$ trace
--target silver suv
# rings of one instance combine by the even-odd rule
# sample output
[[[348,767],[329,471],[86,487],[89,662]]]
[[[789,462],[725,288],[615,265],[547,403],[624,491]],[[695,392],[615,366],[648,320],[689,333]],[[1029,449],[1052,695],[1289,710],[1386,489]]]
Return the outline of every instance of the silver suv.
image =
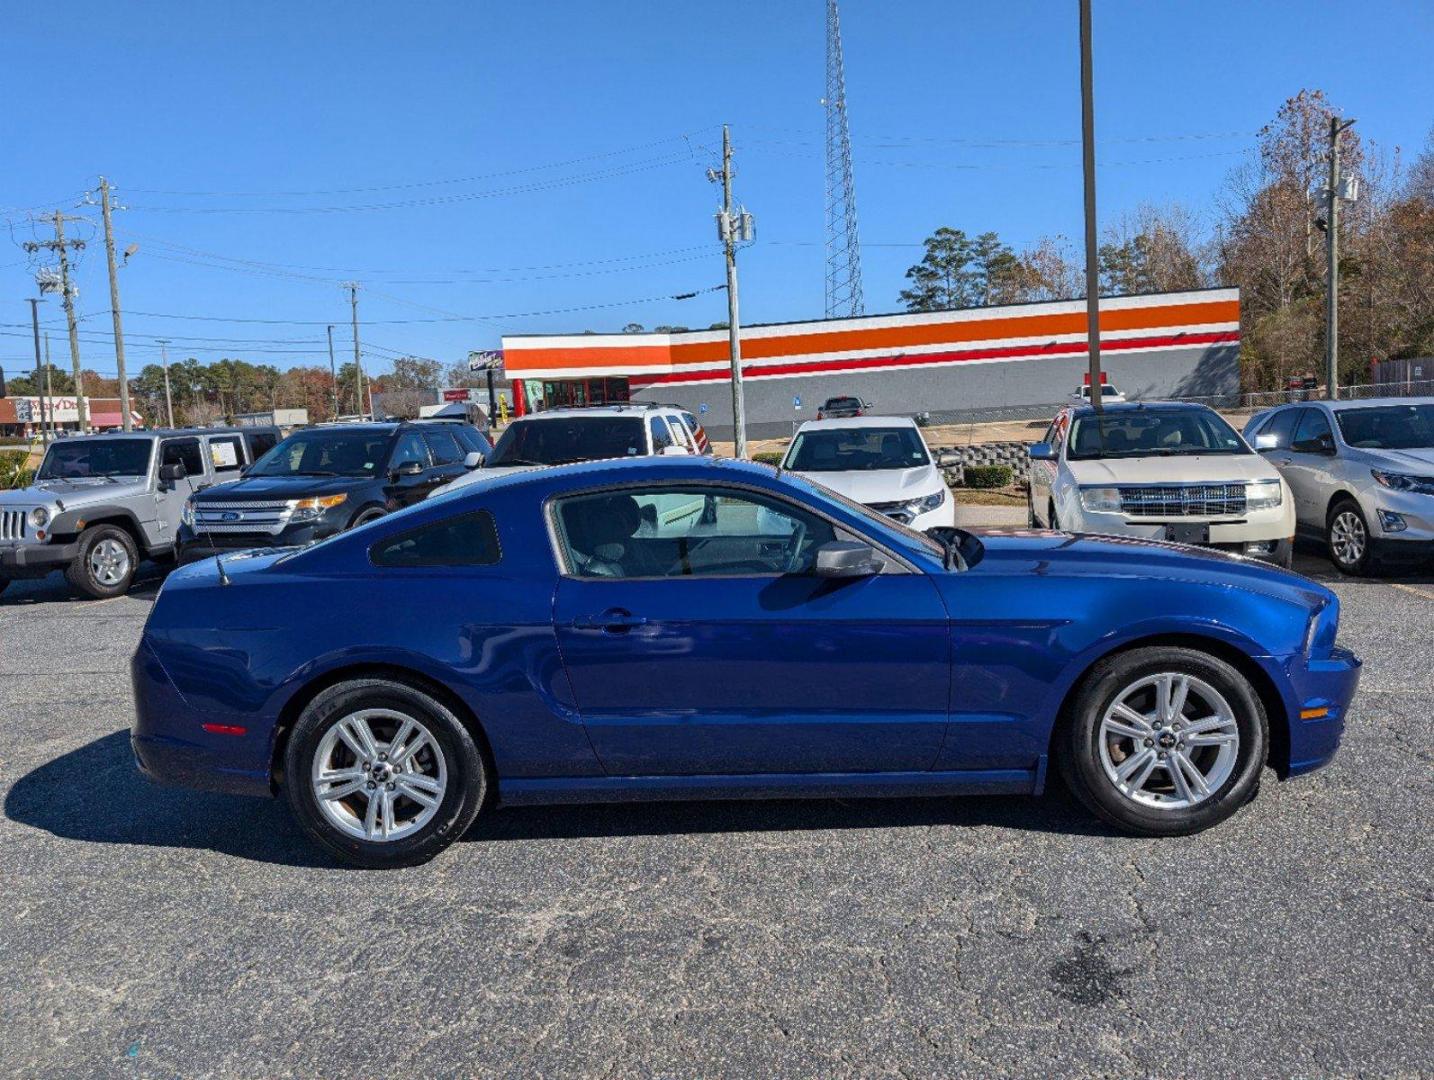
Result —
[[[1245,438],[1278,470],[1292,491],[1299,534],[1324,540],[1336,567],[1349,574],[1366,573],[1383,561],[1414,561],[1434,556],[1434,397],[1295,402],[1256,414],[1245,427]]]
[[[103,599],[123,594],[129,587],[141,558],[172,559],[184,504],[192,494],[212,484],[239,478],[241,471],[282,438],[277,428],[240,428],[114,433],[60,439],[49,447],[29,488],[0,491],[0,592],[13,580],[42,577],[55,570],[63,570],[72,586],[85,595]]]

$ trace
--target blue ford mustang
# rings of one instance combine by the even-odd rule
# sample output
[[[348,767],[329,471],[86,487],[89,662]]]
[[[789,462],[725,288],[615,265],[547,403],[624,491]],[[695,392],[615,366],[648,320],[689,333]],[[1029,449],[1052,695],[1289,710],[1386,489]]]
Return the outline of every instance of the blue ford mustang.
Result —
[[[1267,762],[1283,777],[1316,769],[1335,754],[1361,663],[1335,644],[1339,604],[1332,593],[1299,575],[1236,557],[1169,544],[1038,531],[917,533],[822,488],[764,466],[721,460],[657,458],[578,465],[504,477],[442,496],[302,550],[236,554],[177,570],[162,587],[132,663],[138,713],[131,740],[142,771],[163,781],[229,792],[284,796],[311,836],[345,861],[380,868],[431,859],[490,805],[649,799],[1040,793],[1054,764],[1090,810],[1125,830],[1148,835],[1186,834],[1222,821],[1252,796]]]

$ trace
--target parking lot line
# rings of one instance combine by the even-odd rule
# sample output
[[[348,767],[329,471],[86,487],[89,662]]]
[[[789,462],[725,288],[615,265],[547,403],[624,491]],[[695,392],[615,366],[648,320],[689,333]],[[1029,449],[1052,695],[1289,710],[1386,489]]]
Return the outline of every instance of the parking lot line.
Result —
[[[1424,587],[1395,582],[1386,582],[1392,587],[1429,600],[1434,600],[1434,588]]]

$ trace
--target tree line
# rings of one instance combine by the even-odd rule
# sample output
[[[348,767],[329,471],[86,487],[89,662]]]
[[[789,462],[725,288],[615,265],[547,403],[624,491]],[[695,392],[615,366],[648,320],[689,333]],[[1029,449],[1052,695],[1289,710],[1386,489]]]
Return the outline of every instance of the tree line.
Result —
[[[1237,285],[1241,291],[1241,370],[1246,391],[1281,388],[1288,376],[1324,370],[1326,292],[1325,221],[1329,118],[1337,113],[1320,90],[1304,90],[1281,105],[1274,119],[1259,132],[1253,160],[1233,173],[1204,216],[1179,206],[1143,205],[1104,229],[1098,254],[1101,295],[1120,295]],[[1341,134],[1341,171],[1361,177],[1359,199],[1342,205],[1340,216],[1340,379],[1347,384],[1370,382],[1372,360],[1434,355],[1434,129],[1412,163],[1365,143],[1354,128]],[[1084,297],[1084,259],[1064,236],[1046,237],[1018,252],[991,231],[973,235],[945,226],[926,239],[923,259],[908,270],[900,299],[910,312]]]

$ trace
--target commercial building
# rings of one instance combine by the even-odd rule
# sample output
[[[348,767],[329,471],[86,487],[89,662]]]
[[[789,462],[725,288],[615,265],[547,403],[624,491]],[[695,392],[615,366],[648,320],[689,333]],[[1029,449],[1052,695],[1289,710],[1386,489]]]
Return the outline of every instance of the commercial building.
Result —
[[[757,438],[787,434],[793,421],[813,418],[817,406],[828,397],[852,395],[872,402],[877,412],[896,414],[930,413],[936,422],[1030,414],[1066,400],[1082,382],[1087,368],[1086,312],[1084,299],[925,313],[744,326],[741,335],[748,433]],[[717,437],[730,437],[732,431],[728,337],[726,329],[656,334],[513,335],[503,337],[504,373],[513,384],[516,409],[637,399],[670,402],[701,413],[704,425]],[[1131,398],[1199,397],[1235,393],[1239,390],[1239,292],[1232,288],[1101,299],[1100,336],[1104,371]]]
[[[0,397],[0,434],[8,436],[33,437],[38,435],[41,421],[40,398],[36,396],[21,396]],[[73,432],[79,430],[78,402],[74,396],[57,396],[45,398],[45,421],[61,431]],[[116,430],[122,428],[122,413],[119,398],[88,397],[86,400],[91,430]],[[132,410],[131,415],[134,426],[143,426],[142,416]]]

